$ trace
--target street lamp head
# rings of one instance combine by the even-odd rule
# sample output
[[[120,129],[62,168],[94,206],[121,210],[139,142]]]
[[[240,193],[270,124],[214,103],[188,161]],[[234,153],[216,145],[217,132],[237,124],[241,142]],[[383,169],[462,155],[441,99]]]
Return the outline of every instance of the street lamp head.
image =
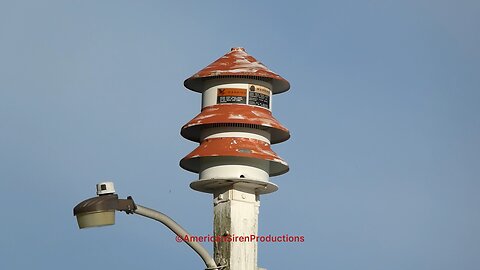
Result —
[[[117,194],[114,194],[115,191],[112,182],[97,183],[97,197],[93,197],[83,201],[74,207],[73,212],[77,219],[77,222],[80,229],[94,227],[113,225],[115,222],[115,210],[124,211],[131,214],[136,207],[131,196],[127,199],[119,199]]]
[[[118,199],[118,195],[114,194],[108,194],[106,195],[101,195],[97,197],[90,198],[79,203],[74,209],[74,214],[77,218],[77,222],[80,229],[92,227],[111,225],[115,224],[115,210]]]

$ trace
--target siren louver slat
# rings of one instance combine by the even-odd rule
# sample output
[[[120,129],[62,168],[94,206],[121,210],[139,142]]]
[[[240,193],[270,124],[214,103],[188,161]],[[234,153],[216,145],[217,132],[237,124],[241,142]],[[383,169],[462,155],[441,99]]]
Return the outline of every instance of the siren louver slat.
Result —
[[[200,136],[199,136],[201,129],[214,126],[229,126],[233,127],[238,126],[248,127],[266,130],[271,134],[271,143],[279,143],[287,140],[290,136],[289,131],[274,118],[269,110],[258,107],[230,104],[226,105],[215,105],[204,108],[202,112],[185,125],[183,127],[181,131],[181,135],[186,138],[193,141],[200,142]]]
[[[270,176],[280,175],[288,171],[288,164],[274,152],[271,149],[269,144],[255,139],[229,137],[231,138],[220,138],[206,139],[193,151],[181,160],[180,164],[182,168],[192,172],[199,173],[201,166],[200,162],[202,158],[211,158],[220,159],[226,157],[231,157],[251,159],[264,160],[269,162],[270,172]]]

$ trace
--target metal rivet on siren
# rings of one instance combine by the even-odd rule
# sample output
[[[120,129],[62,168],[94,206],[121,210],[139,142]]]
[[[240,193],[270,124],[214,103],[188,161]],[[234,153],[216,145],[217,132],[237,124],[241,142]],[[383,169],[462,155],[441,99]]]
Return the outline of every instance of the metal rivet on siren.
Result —
[[[271,144],[279,143],[287,140],[290,136],[289,131],[272,116],[272,95],[287,91],[290,87],[289,82],[269,69],[250,55],[242,48],[233,48],[229,52],[183,82],[186,88],[202,93],[202,111],[181,128],[181,135],[187,139],[201,143],[198,147],[180,161],[180,166],[185,169],[199,174],[199,179],[189,185],[195,190],[210,193],[226,188],[234,184],[258,194],[270,193],[275,191],[279,188],[269,181],[269,177],[283,174],[289,170],[287,163],[271,149]]]

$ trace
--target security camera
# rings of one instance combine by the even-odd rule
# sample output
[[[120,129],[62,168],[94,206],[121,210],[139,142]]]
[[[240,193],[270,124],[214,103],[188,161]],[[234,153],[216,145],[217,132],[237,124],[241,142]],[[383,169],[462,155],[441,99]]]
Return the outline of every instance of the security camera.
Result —
[[[97,191],[97,195],[102,195],[113,194],[115,193],[114,184],[113,182],[101,182],[96,185]]]

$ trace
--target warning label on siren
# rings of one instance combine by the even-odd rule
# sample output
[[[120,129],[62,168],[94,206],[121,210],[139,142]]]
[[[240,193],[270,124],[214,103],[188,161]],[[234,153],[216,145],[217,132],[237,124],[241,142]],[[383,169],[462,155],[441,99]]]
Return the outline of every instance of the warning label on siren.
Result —
[[[218,88],[217,91],[217,104],[232,103],[242,104],[246,104],[247,98],[247,89],[239,88]]]
[[[271,93],[269,89],[261,86],[255,85],[250,85],[249,88],[249,93],[248,104],[251,105],[263,107],[269,109],[270,109],[270,97]]]

